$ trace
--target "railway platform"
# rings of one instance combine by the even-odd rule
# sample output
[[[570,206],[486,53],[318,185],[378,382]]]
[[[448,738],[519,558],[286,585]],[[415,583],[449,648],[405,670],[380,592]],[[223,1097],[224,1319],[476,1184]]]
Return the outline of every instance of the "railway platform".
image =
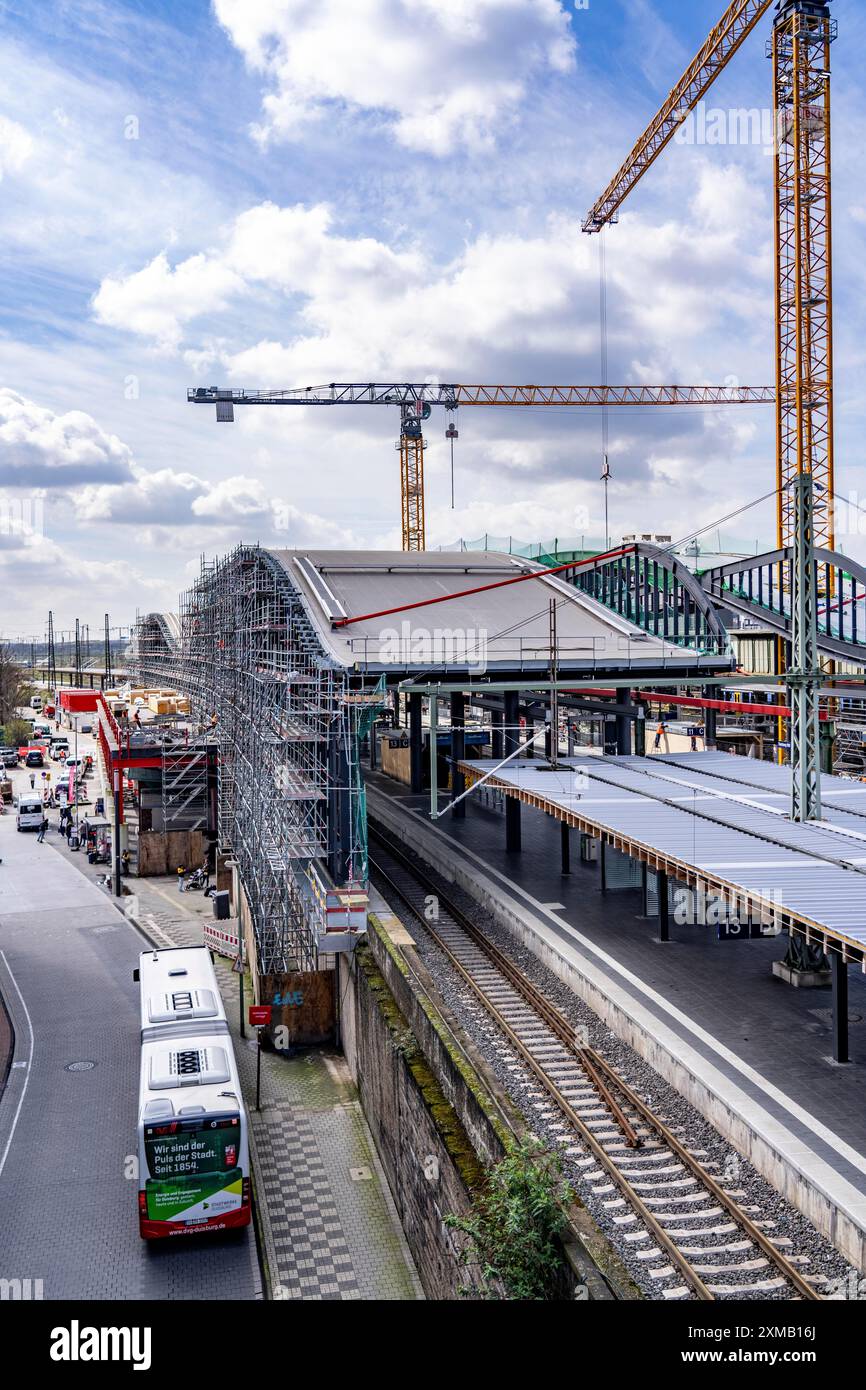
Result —
[[[503,812],[469,796],[464,819],[445,815],[432,823],[428,796],[415,795],[382,773],[368,772],[369,813],[470,894],[539,955],[695,1105],[862,1270],[866,1258],[866,978],[852,970],[848,1004],[851,1065],[833,1063],[830,991],[793,989],[772,976],[772,962],[785,954],[785,936],[743,941],[719,940],[714,928],[669,924],[670,941],[659,941],[656,920],[643,916],[644,902],[640,889],[601,890],[599,865],[581,863],[577,852],[571,856],[570,873],[562,873],[561,826],[545,812],[522,806],[522,851],[507,851]]]

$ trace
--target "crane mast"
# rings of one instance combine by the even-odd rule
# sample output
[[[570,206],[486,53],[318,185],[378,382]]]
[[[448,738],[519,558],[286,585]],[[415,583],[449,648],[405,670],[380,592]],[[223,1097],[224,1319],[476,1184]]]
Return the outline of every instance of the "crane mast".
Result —
[[[802,473],[812,474],[815,546],[834,549],[834,479],[830,123],[830,44],[836,36],[836,21],[831,19],[828,5],[817,0],[791,0],[779,7],[768,49],[772,57],[776,120],[775,149],[777,400],[777,525],[779,546],[793,544],[798,504],[793,482]]]
[[[798,508],[792,481],[802,472],[813,475],[814,544],[834,548],[833,382],[830,157],[830,45],[837,33],[827,0],[776,0],[773,33],[767,47],[773,62],[775,128],[775,251],[776,273],[777,544],[781,547],[793,545]],[[615,219],[619,208],[772,4],[772,0],[734,0],[612,180],[583,221],[583,231],[593,234]]]

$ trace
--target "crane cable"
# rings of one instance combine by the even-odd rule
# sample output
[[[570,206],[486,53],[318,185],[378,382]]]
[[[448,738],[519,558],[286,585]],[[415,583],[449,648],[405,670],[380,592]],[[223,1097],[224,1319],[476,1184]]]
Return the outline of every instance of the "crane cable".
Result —
[[[605,388],[609,385],[608,346],[607,274],[606,261],[606,245],[605,230],[603,226],[599,235],[599,300],[601,385]],[[608,518],[608,485],[610,473],[608,456],[609,448],[609,408],[606,398],[602,404],[601,417],[602,464],[601,478],[604,484],[605,512],[605,549],[610,549],[610,542]]]

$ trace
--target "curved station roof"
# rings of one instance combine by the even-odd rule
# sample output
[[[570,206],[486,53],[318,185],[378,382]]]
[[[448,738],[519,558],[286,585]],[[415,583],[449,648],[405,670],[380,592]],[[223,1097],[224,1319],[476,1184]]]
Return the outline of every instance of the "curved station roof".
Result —
[[[526,559],[498,552],[440,552],[277,550],[269,553],[282,565],[303,598],[324,645],[338,664],[361,671],[433,675],[488,672],[503,678],[509,675],[547,675],[550,667],[550,600],[556,600],[556,643],[559,673],[669,673],[686,677],[732,669],[732,658],[686,648],[647,633],[576,589],[563,578]]]

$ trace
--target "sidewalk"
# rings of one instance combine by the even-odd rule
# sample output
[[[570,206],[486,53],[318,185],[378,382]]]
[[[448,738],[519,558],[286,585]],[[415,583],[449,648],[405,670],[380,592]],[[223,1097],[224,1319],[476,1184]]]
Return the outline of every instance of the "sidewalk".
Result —
[[[344,1300],[414,1300],[424,1297],[345,1061],[337,1051],[315,1048],[288,1059],[268,1051],[262,1051],[260,1112],[255,1111],[256,1044],[253,1036],[239,1037],[239,979],[228,960],[215,957],[215,967],[228,1014],[249,1115],[255,1198],[268,1297],[283,1299]],[[120,900],[125,911],[157,945],[192,945],[202,943],[201,919],[212,916],[211,901],[199,893],[179,893],[175,879],[125,879],[124,883],[135,896]],[[81,872],[94,879],[103,869],[88,865],[83,855],[69,855]],[[253,999],[248,976],[245,982],[245,1007]]]

